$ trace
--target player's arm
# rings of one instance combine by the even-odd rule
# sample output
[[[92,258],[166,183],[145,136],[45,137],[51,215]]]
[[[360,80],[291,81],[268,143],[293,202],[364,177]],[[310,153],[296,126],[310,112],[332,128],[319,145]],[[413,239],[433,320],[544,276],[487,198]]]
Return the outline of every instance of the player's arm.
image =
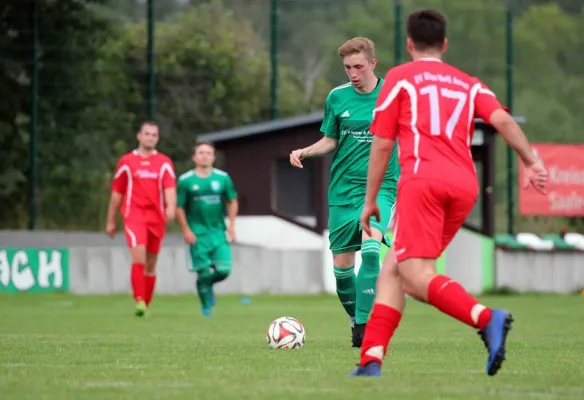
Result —
[[[190,228],[188,222],[185,209],[188,205],[188,195],[186,186],[183,180],[179,180],[177,186],[177,201],[176,216],[176,220],[183,234],[183,237],[186,243],[190,244],[194,244],[196,241],[196,237]]]
[[[477,115],[496,129],[506,142],[520,157],[526,167],[530,167],[538,161],[531,150],[530,145],[524,133],[519,125],[501,104],[497,99],[494,93],[483,84],[479,83],[481,86],[475,99],[475,109]]]
[[[325,136],[317,142],[312,145],[302,149],[303,153],[303,158],[316,157],[321,156],[327,154],[336,149],[339,140],[329,137]]]
[[[110,200],[108,208],[106,224],[106,231],[110,237],[113,237],[115,230],[115,215],[121,204],[123,196],[127,190],[128,180],[131,173],[129,166],[124,162],[123,157],[116,167],[114,174],[114,178],[112,183]]]
[[[238,214],[239,208],[238,196],[234,186],[233,182],[229,176],[227,179],[226,191],[225,195],[226,211],[228,221],[228,225],[227,232],[231,241],[235,241],[235,221]]]
[[[325,102],[325,108],[323,120],[321,127],[321,131],[324,135],[324,137],[310,146],[300,149],[294,150],[290,155],[290,162],[294,167],[302,168],[302,164],[301,161],[306,158],[321,156],[327,154],[336,149],[340,135],[340,131],[337,117],[334,113],[333,104],[332,106],[333,98],[332,93],[328,95],[328,96]]]
[[[172,163],[169,159],[168,161],[163,164],[162,169],[162,180],[163,194],[165,206],[167,220],[171,221],[175,218],[177,206],[176,179],[176,177]]]

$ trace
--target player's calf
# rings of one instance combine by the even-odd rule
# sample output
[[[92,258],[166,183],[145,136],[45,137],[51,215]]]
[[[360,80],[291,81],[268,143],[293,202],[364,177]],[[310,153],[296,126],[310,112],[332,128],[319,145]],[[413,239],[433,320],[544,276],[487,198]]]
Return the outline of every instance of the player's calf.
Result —
[[[333,271],[336,282],[336,290],[338,298],[349,318],[351,329],[351,335],[352,345],[356,348],[354,340],[356,327],[355,323],[356,307],[356,278],[354,270],[354,253],[346,253],[342,254],[334,254],[333,259],[334,267]]]
[[[375,296],[375,290],[380,268],[380,239],[374,238],[365,238],[361,247],[361,251],[362,263],[356,281],[356,297],[355,328],[353,331],[353,347],[360,348],[362,343],[366,323],[372,308]],[[382,235],[375,230],[374,232],[380,236]]]
[[[146,262],[146,249],[144,245],[136,245],[130,249],[132,261],[130,277],[133,295],[134,300],[136,304],[135,313],[136,316],[144,316],[147,307],[146,302],[146,280],[145,276]]]
[[[210,268],[204,268],[198,271],[197,281],[196,283],[197,291],[200,301],[203,316],[211,316],[212,298],[212,273]]]
[[[381,366],[390,341],[401,320],[402,313],[405,305],[405,300],[402,288],[402,283],[399,277],[394,255],[393,250],[391,250],[386,257],[384,263],[384,267],[381,271],[377,283],[375,303],[369,320],[366,326],[361,351],[360,367],[365,368],[372,363],[376,363]]]

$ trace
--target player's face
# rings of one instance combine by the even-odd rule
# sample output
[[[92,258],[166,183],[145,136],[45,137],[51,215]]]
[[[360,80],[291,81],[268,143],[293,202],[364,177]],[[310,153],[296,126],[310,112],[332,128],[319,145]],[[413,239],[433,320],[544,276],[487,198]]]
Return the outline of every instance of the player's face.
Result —
[[[365,88],[371,79],[375,78],[374,69],[377,61],[375,59],[371,60],[364,54],[360,53],[358,54],[354,54],[344,57],[343,61],[346,74],[355,88],[360,89]]]
[[[141,147],[147,150],[153,150],[156,146],[158,142],[159,138],[159,131],[158,127],[154,125],[149,125],[147,124],[142,127],[141,131],[137,134],[138,141]]]
[[[193,161],[196,166],[201,167],[211,167],[215,160],[215,153],[214,148],[206,144],[202,144],[196,148],[193,157]]]

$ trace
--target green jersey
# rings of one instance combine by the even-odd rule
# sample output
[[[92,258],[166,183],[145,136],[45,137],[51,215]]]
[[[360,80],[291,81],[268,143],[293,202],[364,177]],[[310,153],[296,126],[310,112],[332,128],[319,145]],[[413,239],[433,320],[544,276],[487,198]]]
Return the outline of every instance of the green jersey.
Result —
[[[225,220],[226,211],[224,202],[232,200],[237,198],[237,194],[232,181],[227,173],[214,168],[208,177],[199,177],[194,170],[185,173],[179,177],[177,185],[177,206],[184,209],[188,224],[195,235],[199,235],[214,231],[220,230],[225,231],[226,227]]]
[[[369,131],[377,98],[384,80],[379,79],[378,85],[372,92],[364,94],[357,92],[351,82],[337,87],[330,92],[325,103],[325,111],[321,131],[325,136],[338,140],[338,145],[333,157],[330,174],[330,181],[328,195],[329,205],[344,205],[362,202],[365,195],[370,151],[373,136]],[[381,190],[388,189],[395,192],[400,172],[395,145],[390,159]]]

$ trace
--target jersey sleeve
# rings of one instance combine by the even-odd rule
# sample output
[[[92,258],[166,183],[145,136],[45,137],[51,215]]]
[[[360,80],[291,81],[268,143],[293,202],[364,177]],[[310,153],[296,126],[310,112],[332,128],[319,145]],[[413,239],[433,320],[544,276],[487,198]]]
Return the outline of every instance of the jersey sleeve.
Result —
[[[114,172],[114,176],[111,187],[111,190],[116,193],[125,194],[128,186],[129,179],[131,179],[131,170],[128,164],[123,157],[119,161]]]
[[[478,83],[480,87],[475,98],[475,115],[480,118],[489,124],[490,118],[494,111],[501,109],[505,110],[506,108],[501,105],[496,96],[486,85],[479,81]]]
[[[161,168],[162,180],[162,185],[163,189],[167,189],[176,187],[176,177],[173,164],[171,160],[167,158],[164,162]]]
[[[229,201],[236,199],[238,196],[233,182],[231,178],[232,177],[227,176],[226,178],[225,195],[226,200]]]
[[[181,179],[179,178],[177,185],[177,207],[185,209],[187,204],[188,192],[186,183],[186,179]]]
[[[340,129],[339,125],[338,120],[334,112],[333,103],[333,96],[331,91],[327,97],[325,101],[325,107],[323,121],[321,125],[321,132],[327,137],[335,139],[339,139],[340,135]]]
[[[373,119],[370,130],[373,135],[388,139],[395,140],[398,132],[398,125],[400,109],[400,99],[402,88],[400,82],[400,76],[398,71],[394,67],[387,72],[384,82],[377,100],[376,106],[373,112]]]

